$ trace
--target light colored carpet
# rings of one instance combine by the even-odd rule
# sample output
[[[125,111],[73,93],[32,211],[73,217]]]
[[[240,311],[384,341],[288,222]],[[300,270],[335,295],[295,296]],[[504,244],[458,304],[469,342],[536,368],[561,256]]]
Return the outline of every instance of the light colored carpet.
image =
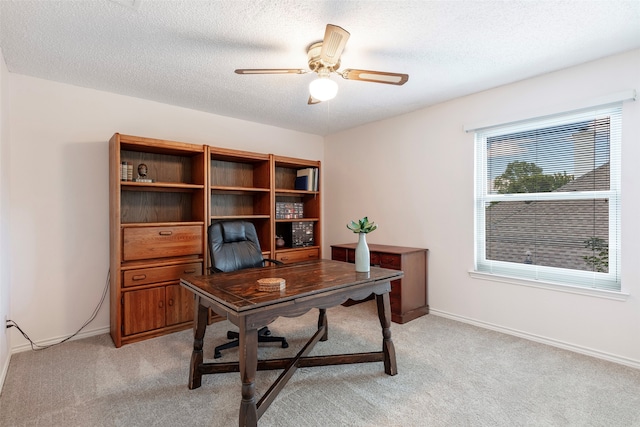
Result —
[[[385,375],[381,363],[307,368],[299,369],[259,421],[262,427],[370,426],[640,426],[640,371],[630,368],[442,318],[428,315],[403,325],[392,323],[392,336],[396,349],[399,374],[393,377]],[[108,334],[70,342],[42,351],[13,354],[0,400],[0,426],[236,426],[240,401],[240,381],[237,373],[204,376],[201,389],[187,389],[188,367],[192,344],[191,330],[115,348]],[[313,354],[324,354],[378,350],[381,346],[381,334],[373,301],[350,307],[338,307],[328,310],[329,341],[318,343]],[[287,336],[291,348],[282,350],[276,343],[260,346],[259,358],[268,358],[295,354],[316,328],[317,310],[300,317],[278,319],[271,327],[275,334]],[[204,357],[212,358],[214,346],[222,342],[230,323],[223,322],[208,326]],[[260,371],[257,375],[257,393],[263,393],[280,371]],[[236,349],[226,351],[221,361],[235,360],[237,353]]]

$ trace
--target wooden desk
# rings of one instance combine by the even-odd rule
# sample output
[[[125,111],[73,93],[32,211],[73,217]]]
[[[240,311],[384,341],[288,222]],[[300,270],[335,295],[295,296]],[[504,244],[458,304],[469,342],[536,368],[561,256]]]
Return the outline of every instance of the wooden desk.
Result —
[[[196,297],[194,331],[194,347],[191,358],[189,380],[189,389],[200,388],[202,375],[229,372],[240,372],[242,385],[239,421],[240,426],[256,426],[259,419],[298,367],[304,367],[373,362],[383,362],[385,373],[392,376],[397,374],[395,351],[390,332],[390,299],[391,281],[403,277],[401,271],[372,267],[370,273],[356,273],[353,265],[332,260],[315,260],[301,263],[243,270],[202,276],[188,276],[181,279],[181,285],[193,292]],[[363,353],[308,357],[308,355],[318,341],[328,339],[326,309],[340,304],[349,299],[358,300],[366,298],[372,293],[376,295],[378,315],[382,331],[382,351]],[[315,308],[319,309],[318,327],[317,331],[295,357],[257,361],[258,340],[257,331],[282,316],[291,317],[299,316]],[[228,319],[239,328],[240,339],[239,350],[239,361],[231,363],[203,363],[203,341],[207,324],[208,308]],[[282,373],[257,403],[255,396],[255,375],[257,370],[266,370],[285,369]],[[278,292],[258,292],[256,281],[261,278],[285,278],[287,288]]]

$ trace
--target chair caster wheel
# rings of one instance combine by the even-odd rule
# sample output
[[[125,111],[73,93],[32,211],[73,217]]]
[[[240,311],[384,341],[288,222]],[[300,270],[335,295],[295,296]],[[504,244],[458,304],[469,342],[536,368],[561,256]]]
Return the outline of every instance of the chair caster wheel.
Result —
[[[284,348],[288,348],[289,346],[289,344],[285,341],[283,341],[281,347]]]
[[[217,359],[221,357],[222,356],[220,352],[215,352],[214,354],[214,358]]]

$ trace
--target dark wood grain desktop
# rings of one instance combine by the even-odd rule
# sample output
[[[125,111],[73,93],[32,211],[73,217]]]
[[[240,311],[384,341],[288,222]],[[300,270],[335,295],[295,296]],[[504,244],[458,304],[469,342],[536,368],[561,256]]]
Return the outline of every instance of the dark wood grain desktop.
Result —
[[[180,283],[195,294],[194,346],[190,362],[189,389],[201,387],[202,375],[229,372],[239,372],[242,383],[239,426],[257,426],[257,421],[282,389],[298,367],[307,367],[370,362],[383,362],[385,373],[389,375],[397,375],[395,350],[391,337],[390,327],[391,319],[389,294],[392,281],[402,277],[402,271],[373,267],[369,273],[356,273],[353,264],[329,260],[317,260],[306,262],[201,276],[184,276]],[[379,319],[382,330],[382,351],[362,353],[319,356],[308,356],[317,342],[328,340],[328,327],[326,309],[343,303],[349,299],[362,300],[371,295],[375,295]],[[282,316],[291,317],[299,316],[316,307],[319,311],[317,331],[294,357],[278,359],[258,360],[258,330]],[[240,336],[239,361],[230,363],[203,362],[203,341],[207,324],[209,308],[238,326]],[[255,375],[257,370],[266,370],[285,369],[257,403],[255,395]],[[283,291],[265,292],[257,290],[257,280],[263,278],[285,278],[286,287]]]

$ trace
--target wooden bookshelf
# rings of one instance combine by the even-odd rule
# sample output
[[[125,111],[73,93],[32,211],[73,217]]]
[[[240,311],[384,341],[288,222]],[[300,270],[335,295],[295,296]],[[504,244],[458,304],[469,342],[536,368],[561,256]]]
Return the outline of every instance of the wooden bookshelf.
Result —
[[[205,146],[125,135],[114,134],[110,141],[110,279],[111,335],[116,346],[191,327],[193,316],[193,297],[179,285],[179,278],[184,274],[202,274],[205,253],[206,197],[205,173],[207,169]],[[142,162],[147,166],[147,176],[154,182],[139,182],[123,180],[121,166],[123,162],[132,164],[135,171]]]
[[[250,221],[255,225],[264,256],[288,263],[321,258],[321,191],[295,190],[295,180],[299,169],[316,168],[320,173],[320,162],[273,155],[120,134],[115,133],[110,141],[110,157],[111,335],[116,346],[149,338],[191,327],[193,318],[193,299],[179,286],[179,278],[185,274],[206,274],[210,265],[206,234],[208,225],[213,221],[241,219]],[[120,169],[122,162],[133,164],[135,178],[138,164],[144,163],[147,167],[147,176],[152,182],[123,181]],[[298,203],[305,213],[299,218],[276,218],[276,203]],[[285,245],[277,248],[276,235],[285,235]]]

